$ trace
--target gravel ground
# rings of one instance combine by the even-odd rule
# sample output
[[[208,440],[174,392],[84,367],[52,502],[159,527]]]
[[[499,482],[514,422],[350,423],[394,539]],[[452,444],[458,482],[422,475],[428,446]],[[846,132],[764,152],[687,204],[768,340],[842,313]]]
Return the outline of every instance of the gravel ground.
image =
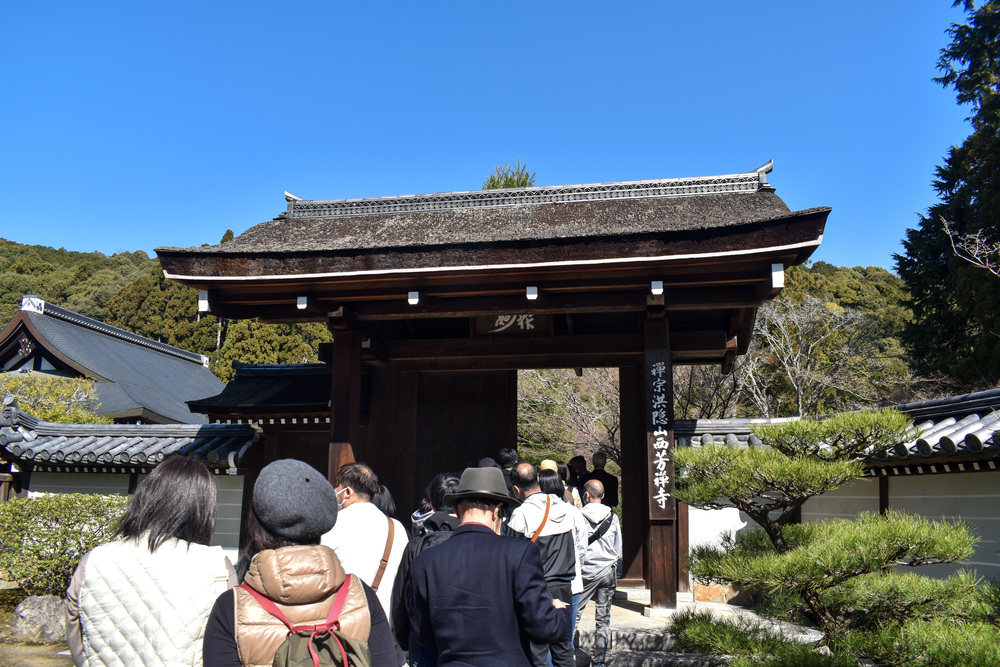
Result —
[[[7,667],[72,667],[73,663],[66,644],[41,645],[0,644],[0,665]]]

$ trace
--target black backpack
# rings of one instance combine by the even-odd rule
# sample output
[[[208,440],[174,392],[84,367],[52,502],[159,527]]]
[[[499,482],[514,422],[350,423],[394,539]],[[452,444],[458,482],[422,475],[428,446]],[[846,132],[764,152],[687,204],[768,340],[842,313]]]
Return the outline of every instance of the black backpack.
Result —
[[[349,636],[340,631],[339,616],[345,604],[351,581],[351,575],[346,575],[345,580],[338,590],[326,622],[318,625],[293,626],[273,601],[245,584],[240,587],[249,592],[266,611],[283,622],[289,629],[288,635],[276,651],[272,667],[319,667],[324,666],[347,667],[371,667],[372,661],[370,650],[366,642]]]

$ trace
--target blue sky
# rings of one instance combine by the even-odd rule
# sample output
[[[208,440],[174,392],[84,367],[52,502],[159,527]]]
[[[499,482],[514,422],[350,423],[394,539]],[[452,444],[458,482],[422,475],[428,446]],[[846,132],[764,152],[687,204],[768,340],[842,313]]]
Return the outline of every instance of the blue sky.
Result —
[[[284,189],[310,200],[478,189],[495,164],[521,158],[544,185],[713,175],[749,171],[774,158],[775,170],[768,178],[791,209],[832,206],[823,244],[813,257],[836,265],[891,267],[905,230],[937,199],[931,186],[935,165],[970,132],[952,93],[931,81],[947,26],[963,16],[948,0],[809,2],[398,2],[99,2],[5,2],[0,9],[0,237],[19,242],[103,253],[216,243],[228,228],[238,233],[285,210]]]

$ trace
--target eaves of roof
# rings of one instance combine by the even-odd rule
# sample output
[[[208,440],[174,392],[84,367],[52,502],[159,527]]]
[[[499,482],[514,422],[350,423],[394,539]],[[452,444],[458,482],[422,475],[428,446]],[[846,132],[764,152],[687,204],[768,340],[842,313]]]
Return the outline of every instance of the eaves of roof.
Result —
[[[4,457],[36,468],[40,466],[62,466],[73,468],[106,465],[128,466],[155,465],[169,456],[177,454],[195,458],[209,467],[235,469],[239,467],[248,449],[258,438],[258,433],[251,426],[212,424],[165,424],[143,425],[117,424],[104,425],[90,424],[58,424],[39,420],[23,412],[13,404],[7,404],[0,410],[0,448]]]
[[[264,416],[269,415],[329,415],[329,404],[332,388],[332,370],[328,364],[250,364],[235,362],[236,375],[218,395],[187,402],[193,411],[214,415],[224,414]]]

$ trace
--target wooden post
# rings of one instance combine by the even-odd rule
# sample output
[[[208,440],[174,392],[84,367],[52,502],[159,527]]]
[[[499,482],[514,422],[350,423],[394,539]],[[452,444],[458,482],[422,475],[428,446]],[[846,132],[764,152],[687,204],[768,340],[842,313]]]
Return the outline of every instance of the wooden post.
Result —
[[[354,330],[335,327],[331,319],[331,327],[334,331],[334,335],[331,404],[331,428],[328,463],[328,479],[335,484],[337,471],[341,465],[355,461],[355,447],[358,442],[361,392],[361,349],[362,337],[360,333]]]
[[[643,367],[645,384],[645,401],[648,485],[648,508],[650,521],[649,544],[651,607],[676,608],[679,568],[677,510],[673,495],[674,481],[674,467],[672,458],[674,421],[672,371],[669,337],[669,326],[666,319],[645,319],[644,335],[645,339]]]
[[[623,515],[623,576],[619,583],[628,586],[644,586],[648,581],[648,561],[645,546],[648,539],[649,518],[647,508],[648,502],[647,473],[647,454],[644,403],[645,387],[642,369],[638,366],[621,366],[619,370],[620,390],[622,466],[621,498]]]

